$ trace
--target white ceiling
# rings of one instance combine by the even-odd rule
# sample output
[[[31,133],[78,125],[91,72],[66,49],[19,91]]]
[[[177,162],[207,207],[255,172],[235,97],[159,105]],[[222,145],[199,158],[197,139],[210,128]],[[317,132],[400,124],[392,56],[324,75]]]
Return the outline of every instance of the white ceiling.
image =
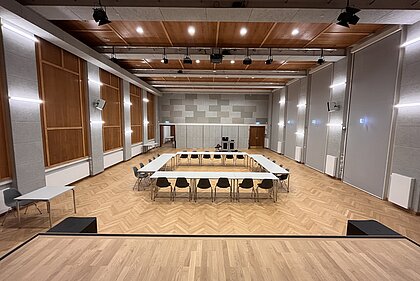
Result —
[[[340,13],[342,9],[321,9],[273,8],[269,9],[265,8],[243,8],[239,9],[233,8],[169,8],[147,7],[106,7],[109,20],[163,21],[204,21],[213,22],[217,21],[230,22],[293,22],[316,23],[328,23],[335,22],[337,17]],[[368,10],[363,10],[357,14],[361,18],[359,23],[396,24],[413,24],[420,21],[420,10],[381,10],[372,9]],[[27,6],[29,7],[44,17],[50,20],[92,20],[92,7],[86,6]]]

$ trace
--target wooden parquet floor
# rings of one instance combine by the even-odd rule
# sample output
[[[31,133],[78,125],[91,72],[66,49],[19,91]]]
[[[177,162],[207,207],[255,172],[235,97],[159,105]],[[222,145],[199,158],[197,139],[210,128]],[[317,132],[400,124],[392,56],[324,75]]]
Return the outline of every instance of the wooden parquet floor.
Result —
[[[98,228],[100,233],[169,233],[192,234],[280,234],[307,235],[345,235],[347,219],[375,219],[417,242],[420,242],[420,218],[401,209],[388,202],[381,200],[268,150],[253,149],[251,153],[262,153],[291,169],[291,186],[290,193],[280,192],[278,196],[278,202],[274,203],[270,200],[261,200],[257,203],[246,199],[239,202],[230,202],[219,193],[217,203],[212,203],[209,199],[203,198],[194,203],[185,198],[177,198],[175,202],[171,202],[167,199],[159,198],[154,202],[150,200],[150,192],[133,190],[134,178],[131,167],[147,160],[158,153],[173,152],[172,148],[160,148],[146,154],[137,156],[129,161],[115,165],[99,175],[85,179],[75,183],[77,200],[77,216],[94,216],[98,218]],[[38,233],[48,230],[48,216],[45,206],[41,203],[42,215],[37,214],[36,208],[30,207],[27,215],[23,215],[22,225],[19,229],[16,217],[9,215],[4,226],[0,228],[0,254],[2,254]],[[72,198],[69,192],[51,202],[54,224],[69,216],[75,216],[72,212]],[[213,161],[210,166],[196,166],[192,167],[182,166],[178,169],[224,171],[231,169],[241,170],[245,167],[220,166],[219,162]]]

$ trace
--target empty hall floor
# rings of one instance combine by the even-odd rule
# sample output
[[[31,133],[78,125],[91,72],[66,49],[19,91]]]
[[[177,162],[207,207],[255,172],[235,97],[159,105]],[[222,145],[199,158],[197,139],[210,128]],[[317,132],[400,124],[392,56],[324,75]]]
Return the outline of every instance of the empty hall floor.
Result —
[[[174,203],[165,198],[159,198],[155,201],[151,201],[150,192],[133,190],[133,186],[136,180],[133,175],[132,166],[139,166],[140,162],[147,163],[149,159],[158,154],[173,152],[178,150],[166,147],[156,149],[109,168],[99,175],[76,182],[77,216],[93,216],[98,218],[98,232],[103,233],[166,233],[189,234],[246,234],[345,235],[347,219],[374,219],[417,242],[420,242],[420,216],[416,216],[399,208],[388,202],[380,200],[346,184],[266,149],[257,149],[247,150],[251,153],[263,154],[291,169],[290,192],[279,191],[277,204],[270,200],[231,202],[226,198],[219,197],[215,203],[203,197],[196,202],[189,202],[187,198],[177,198]],[[20,229],[15,216],[9,215],[4,226],[0,227],[0,255],[4,253],[38,233],[48,230],[48,217],[45,204],[39,203],[43,214],[39,215],[34,207],[29,207],[28,213],[22,216],[22,223]],[[54,199],[51,204],[54,224],[67,217],[76,215],[72,212],[72,198],[70,193]],[[237,170],[245,167],[222,166],[216,161],[211,161],[204,168],[193,161],[191,167],[183,166],[179,169],[219,171],[227,171],[231,168]]]

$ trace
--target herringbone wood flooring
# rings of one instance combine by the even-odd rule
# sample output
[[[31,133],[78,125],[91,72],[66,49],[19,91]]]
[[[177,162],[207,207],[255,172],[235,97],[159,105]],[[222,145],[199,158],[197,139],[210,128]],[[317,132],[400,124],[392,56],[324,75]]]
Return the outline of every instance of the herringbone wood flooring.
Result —
[[[282,234],[341,235],[345,233],[347,219],[375,219],[414,240],[420,243],[420,218],[396,207],[390,203],[380,200],[361,191],[270,151],[254,149],[251,153],[262,153],[289,168],[291,172],[291,186],[290,193],[283,192],[279,193],[278,202],[274,203],[270,200],[262,200],[258,203],[248,200],[242,200],[238,203],[223,199],[222,193],[215,204],[205,198],[199,199],[197,203],[190,202],[185,198],[179,198],[174,202],[161,198],[152,203],[149,191],[133,191],[132,187],[135,181],[131,168],[159,153],[174,151],[170,148],[162,148],[134,158],[129,161],[110,168],[101,174],[75,183],[77,198],[77,216],[94,216],[98,218],[99,233],[173,233],[196,234]],[[48,227],[48,217],[45,206],[41,204],[44,215],[39,215],[31,206],[27,215],[23,215],[22,227],[18,229],[17,220],[12,214],[6,221],[5,226],[0,228],[0,255],[39,232],[45,232]],[[54,200],[51,205],[55,224],[68,216],[73,216],[71,194],[67,193]],[[182,166],[178,169],[217,170],[226,171],[229,167],[220,166],[215,160],[205,167],[197,166],[192,167]],[[232,169],[244,169],[237,167]]]

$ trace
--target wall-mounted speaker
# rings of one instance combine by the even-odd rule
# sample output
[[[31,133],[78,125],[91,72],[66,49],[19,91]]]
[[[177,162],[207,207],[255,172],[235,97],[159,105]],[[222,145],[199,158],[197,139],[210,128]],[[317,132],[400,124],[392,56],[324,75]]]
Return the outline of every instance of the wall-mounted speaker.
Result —
[[[106,104],[106,101],[102,99],[97,99],[94,103],[94,107],[97,109],[102,111],[104,108]]]
[[[327,102],[327,108],[328,112],[332,112],[337,111],[340,109],[340,105],[339,105],[335,102]]]

